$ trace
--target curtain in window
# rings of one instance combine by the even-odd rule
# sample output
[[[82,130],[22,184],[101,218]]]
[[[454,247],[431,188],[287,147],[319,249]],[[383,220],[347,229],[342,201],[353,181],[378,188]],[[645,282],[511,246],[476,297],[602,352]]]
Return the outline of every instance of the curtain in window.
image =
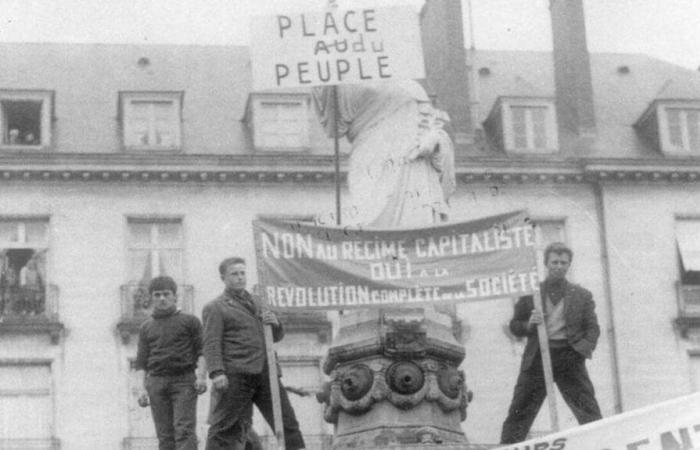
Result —
[[[684,271],[700,271],[700,220],[679,220],[676,224],[676,237]]]
[[[680,110],[674,109],[668,109],[667,112],[668,126],[669,136],[669,140],[672,145],[683,149],[683,141],[682,132],[681,117]]]

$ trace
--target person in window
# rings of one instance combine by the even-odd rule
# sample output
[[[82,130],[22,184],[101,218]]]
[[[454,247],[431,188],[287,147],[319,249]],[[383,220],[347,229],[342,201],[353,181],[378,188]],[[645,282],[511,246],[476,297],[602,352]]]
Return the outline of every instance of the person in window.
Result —
[[[8,137],[8,144],[12,145],[16,145],[20,143],[19,137],[20,133],[18,129],[14,128],[13,128],[9,130]]]
[[[602,417],[594,392],[594,388],[585,366],[585,359],[591,357],[600,333],[591,292],[565,279],[574,254],[564,243],[552,243],[545,249],[544,259],[548,274],[540,289],[544,305],[545,315],[535,310],[532,296],[520,297],[514,308],[514,316],[510,323],[510,330],[515,336],[528,338],[508,415],[502,427],[501,444],[517,443],[525,439],[546,395],[546,391],[537,330],[537,326],[546,326],[554,380],[567,404],[580,424],[596,421]]]
[[[26,133],[23,140],[23,144],[26,145],[34,145],[38,144],[38,142],[35,134],[31,132],[27,132],[29,133]]]
[[[246,438],[252,425],[252,407],[254,403],[274,430],[274,422],[263,326],[271,324],[274,342],[281,340],[284,334],[282,326],[274,313],[261,307],[258,302],[246,289],[246,265],[244,259],[235,257],[223,260],[219,267],[220,276],[225,286],[224,292],[204,307],[202,316],[204,325],[204,355],[212,384],[212,404],[209,417],[209,427],[206,450],[242,450],[246,448]],[[284,388],[280,382],[280,397],[286,450],[297,450],[305,447],[295,414]]]
[[[139,380],[138,403],[143,406],[150,405],[159,443],[159,450],[197,450],[196,423],[197,395],[206,392],[206,371],[202,357],[202,326],[200,320],[192,315],[182,313],[176,308],[177,296],[177,285],[171,277],[162,276],[152,279],[148,288],[154,304],[152,316],[140,327],[135,366]]]
[[[24,305],[25,313],[32,314],[40,314],[44,312],[44,302],[43,281],[39,272],[37,262],[35,258],[31,258],[20,270],[19,276],[20,284],[20,290]]]

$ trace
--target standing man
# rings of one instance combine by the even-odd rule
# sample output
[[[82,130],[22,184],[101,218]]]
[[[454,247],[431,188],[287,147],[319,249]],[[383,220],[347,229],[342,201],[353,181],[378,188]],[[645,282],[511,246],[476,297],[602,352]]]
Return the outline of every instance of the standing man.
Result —
[[[572,250],[562,243],[552,243],[545,249],[544,258],[548,274],[546,279],[540,286],[545,315],[535,310],[532,296],[521,297],[515,305],[513,318],[510,323],[510,330],[515,336],[528,338],[508,415],[502,427],[501,444],[519,443],[525,439],[546,395],[546,390],[537,330],[537,326],[546,326],[554,380],[567,404],[581,425],[602,418],[594,393],[594,388],[585,367],[585,358],[591,358],[600,333],[591,292],[565,279],[573,257]]]
[[[161,276],[151,280],[148,290],[154,305],[152,316],[140,327],[136,363],[137,375],[140,379],[139,404],[143,406],[150,404],[152,414],[159,442],[159,450],[197,450],[196,423],[196,411],[197,395],[206,392],[206,371],[203,364],[202,351],[202,326],[200,320],[192,315],[182,313],[176,308],[177,296],[177,285],[171,277]],[[198,367],[196,377],[194,370]]]
[[[225,286],[224,292],[205,306],[203,311],[204,333],[204,354],[212,383],[212,404],[206,450],[241,450],[245,448],[246,437],[252,424],[252,407],[254,403],[273,429],[277,426],[274,422],[263,326],[271,324],[275,343],[284,337],[282,326],[272,311],[262,309],[246,290],[246,262],[241,258],[234,257],[223,260],[219,267],[220,276]],[[286,450],[297,450],[305,447],[294,412],[286,393],[280,382],[280,397]]]

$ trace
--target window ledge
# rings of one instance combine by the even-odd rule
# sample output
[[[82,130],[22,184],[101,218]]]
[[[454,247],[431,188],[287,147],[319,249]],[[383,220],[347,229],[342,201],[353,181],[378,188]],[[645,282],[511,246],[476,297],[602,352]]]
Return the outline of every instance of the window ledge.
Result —
[[[10,450],[61,450],[61,445],[60,440],[55,438],[50,438],[46,439],[0,439],[0,448]]]
[[[675,325],[679,330],[681,335],[684,339],[688,338],[688,334],[690,329],[700,329],[700,315],[696,316],[685,315],[681,315],[675,319]]]

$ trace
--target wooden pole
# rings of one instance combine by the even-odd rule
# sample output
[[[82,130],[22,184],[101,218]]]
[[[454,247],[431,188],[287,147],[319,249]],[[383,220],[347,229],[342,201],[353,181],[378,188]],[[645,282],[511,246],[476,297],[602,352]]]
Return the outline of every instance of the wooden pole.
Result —
[[[273,413],[274,430],[277,442],[277,448],[280,450],[285,450],[284,430],[282,417],[279,384],[276,360],[273,344],[272,326],[268,324],[264,326],[264,334],[266,346],[269,379]]]
[[[336,224],[341,226],[341,202],[340,193],[341,189],[340,168],[339,134],[339,123],[338,90],[337,85],[332,86],[333,94],[333,100],[334,140],[335,170],[335,190],[336,212]]]
[[[534,308],[543,315],[543,323],[537,326],[539,344],[541,356],[550,416],[550,423],[554,432],[559,431],[559,423],[554,386],[553,373],[549,348],[549,342],[544,315],[544,304],[539,283],[533,295]],[[538,259],[543,248],[542,241],[541,230],[534,229],[535,233],[536,254]],[[538,277],[541,281],[546,279],[545,271],[538,261],[537,265],[538,271]]]
[[[537,326],[540,350],[541,355],[547,395],[551,425],[554,432],[559,431],[559,425],[555,393],[553,379],[553,373],[549,348],[549,341],[546,328],[546,323],[544,322]],[[534,294],[534,305],[536,310],[544,315],[543,300],[539,288]]]

